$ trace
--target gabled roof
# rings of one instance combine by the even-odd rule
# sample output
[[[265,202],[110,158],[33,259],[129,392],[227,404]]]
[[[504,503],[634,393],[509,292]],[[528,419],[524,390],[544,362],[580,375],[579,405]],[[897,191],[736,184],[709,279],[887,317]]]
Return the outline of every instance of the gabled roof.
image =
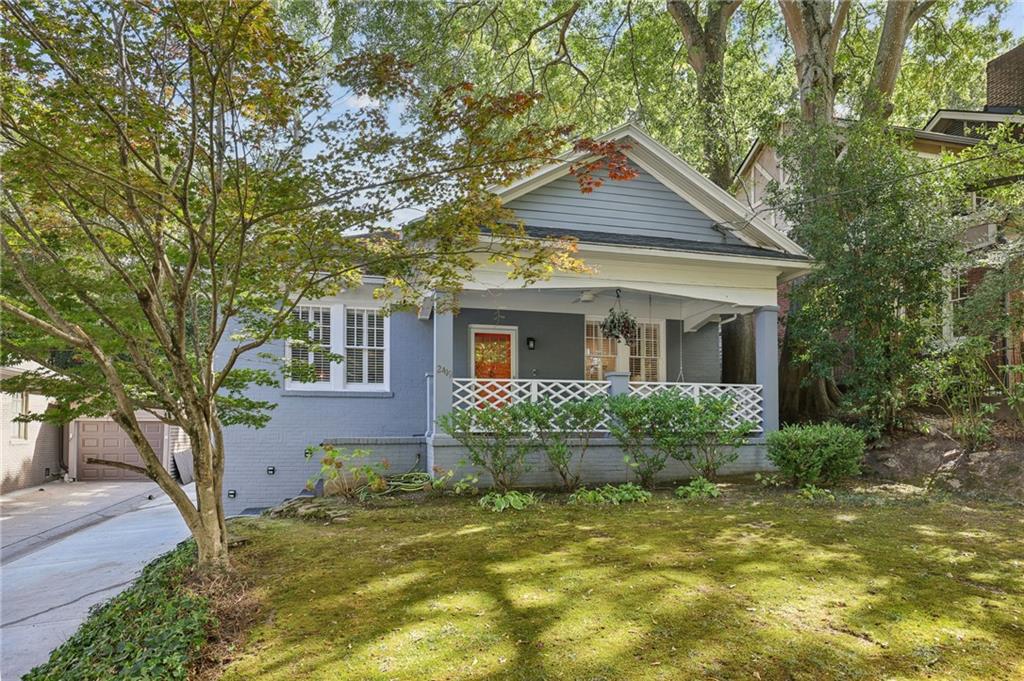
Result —
[[[990,123],[997,124],[1008,121],[1019,124],[1024,123],[1024,113],[1011,111],[1004,112],[988,111],[973,111],[949,109],[939,109],[929,120],[924,127],[924,131],[933,131],[942,123],[947,120],[960,121],[965,121],[978,124],[983,123]]]
[[[603,232],[536,227],[526,225],[525,230],[529,236],[543,238],[572,237],[582,244],[599,244],[628,247],[657,249],[673,251],[741,256],[774,260],[781,260],[809,262],[810,258],[805,255],[796,255],[781,251],[742,244],[712,243],[707,242],[624,233],[614,234]]]
[[[732,233],[750,247],[772,250],[795,256],[806,256],[800,246],[760,218],[726,191],[716,185],[633,123],[627,123],[595,138],[599,141],[617,141],[629,146],[623,152],[629,160],[654,177],[665,186],[715,221],[719,227]],[[568,174],[572,165],[591,157],[587,152],[570,152],[560,157],[558,161],[547,165],[505,187],[494,189],[495,194],[507,203]]]
[[[931,131],[927,127],[923,130],[902,126],[890,126],[890,128],[911,135],[918,140],[923,140],[964,147],[976,145],[980,139]],[[733,175],[734,180],[745,174],[765,146],[765,144],[761,138],[756,138]],[[835,118],[835,122],[839,125],[848,125],[855,122],[849,119]]]

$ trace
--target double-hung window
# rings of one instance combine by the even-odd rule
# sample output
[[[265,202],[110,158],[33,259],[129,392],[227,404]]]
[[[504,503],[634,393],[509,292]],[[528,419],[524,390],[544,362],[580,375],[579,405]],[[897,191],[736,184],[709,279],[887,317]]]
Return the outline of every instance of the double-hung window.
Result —
[[[389,389],[389,320],[377,309],[335,303],[328,305],[304,305],[295,309],[296,319],[310,325],[308,344],[288,343],[288,357],[291,363],[308,362],[313,370],[305,375],[306,381],[298,380],[298,372],[293,372],[293,376],[286,384],[287,390],[374,391],[385,391]],[[333,363],[331,355],[342,356],[342,361]]]

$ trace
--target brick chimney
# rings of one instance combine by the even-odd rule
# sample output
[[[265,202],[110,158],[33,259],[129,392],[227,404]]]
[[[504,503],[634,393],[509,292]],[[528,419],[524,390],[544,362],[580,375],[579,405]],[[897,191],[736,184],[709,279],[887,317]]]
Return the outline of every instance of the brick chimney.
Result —
[[[987,65],[987,94],[985,111],[996,113],[1012,113],[1024,110],[1024,42],[1022,44],[989,61]]]

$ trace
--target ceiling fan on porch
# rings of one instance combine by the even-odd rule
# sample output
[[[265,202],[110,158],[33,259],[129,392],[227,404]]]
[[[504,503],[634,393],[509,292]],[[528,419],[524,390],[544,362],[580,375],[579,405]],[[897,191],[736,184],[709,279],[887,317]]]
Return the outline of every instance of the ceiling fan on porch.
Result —
[[[582,290],[576,298],[572,300],[572,303],[590,303],[594,301],[603,290],[604,289],[589,289],[587,290]]]

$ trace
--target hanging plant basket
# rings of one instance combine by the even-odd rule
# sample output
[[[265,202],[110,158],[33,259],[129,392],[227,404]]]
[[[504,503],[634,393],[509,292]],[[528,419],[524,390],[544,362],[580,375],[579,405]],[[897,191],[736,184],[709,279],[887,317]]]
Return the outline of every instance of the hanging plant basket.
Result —
[[[636,319],[627,311],[622,309],[610,308],[608,314],[600,325],[603,336],[623,342],[629,342],[637,336],[638,326]]]

